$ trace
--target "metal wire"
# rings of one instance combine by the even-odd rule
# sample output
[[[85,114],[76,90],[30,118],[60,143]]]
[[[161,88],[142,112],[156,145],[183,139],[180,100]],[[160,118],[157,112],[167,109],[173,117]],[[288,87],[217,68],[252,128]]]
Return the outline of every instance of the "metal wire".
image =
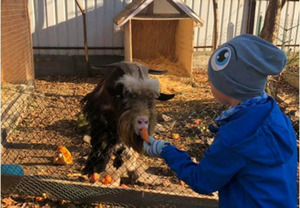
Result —
[[[2,121],[1,125],[2,135],[2,164],[18,165],[22,167],[24,174],[7,188],[6,192],[29,196],[40,196],[45,195],[49,198],[79,202],[93,202],[114,203],[126,207],[146,207],[145,203],[152,207],[174,207],[188,204],[195,207],[199,206],[214,207],[217,199],[216,195],[201,195],[194,192],[186,185],[177,179],[175,174],[165,165],[162,159],[155,159],[142,155],[138,158],[137,167],[139,174],[138,180],[132,182],[126,170],[120,173],[120,181],[110,184],[102,184],[101,179],[107,174],[113,174],[116,170],[110,161],[104,173],[100,173],[100,182],[93,183],[85,176],[81,175],[81,171],[90,150],[89,145],[84,139],[85,133],[80,122],[81,106],[80,101],[84,95],[95,87],[98,78],[84,78],[71,77],[67,78],[52,78],[41,80],[36,80],[34,89],[31,85],[2,85]],[[157,104],[158,118],[158,123],[154,137],[170,141],[175,145],[187,151],[196,162],[200,161],[213,139],[213,135],[205,128],[218,114],[222,110],[222,106],[218,105],[210,100],[200,102],[192,99],[186,94],[181,94],[178,99],[171,102]],[[71,153],[74,159],[73,163],[68,165],[57,165],[52,163],[59,144],[65,146]],[[299,125],[299,117],[292,105],[297,106],[292,97],[284,97],[290,103],[284,108],[287,114],[292,118],[295,126]],[[204,84],[196,89],[201,93],[207,88]],[[174,139],[174,134],[180,134],[180,139]],[[122,187],[122,183],[126,184],[126,188]],[[299,132],[295,131],[299,137]]]

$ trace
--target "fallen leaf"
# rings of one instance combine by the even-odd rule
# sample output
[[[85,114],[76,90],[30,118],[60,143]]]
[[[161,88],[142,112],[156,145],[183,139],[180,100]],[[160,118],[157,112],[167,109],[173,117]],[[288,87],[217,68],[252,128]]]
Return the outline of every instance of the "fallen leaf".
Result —
[[[80,173],[70,173],[72,174],[69,174],[66,176],[71,178],[74,177],[80,177],[83,175]]]
[[[15,203],[16,203],[14,200],[9,197],[7,198],[2,198],[1,200],[1,204],[10,205],[14,204]]]

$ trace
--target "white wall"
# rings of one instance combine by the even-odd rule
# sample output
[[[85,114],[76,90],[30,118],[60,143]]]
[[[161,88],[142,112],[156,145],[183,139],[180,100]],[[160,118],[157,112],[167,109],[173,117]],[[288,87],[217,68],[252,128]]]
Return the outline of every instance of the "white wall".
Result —
[[[30,0],[31,30],[32,28],[33,45],[36,46],[83,47],[83,28],[82,15],[74,0]],[[79,0],[79,1],[87,13],[87,29],[88,47],[123,47],[122,31],[116,31],[112,19],[114,15],[121,11],[123,7],[132,1],[122,0]],[[35,50],[35,53],[44,54],[64,54],[71,55],[84,54],[84,50]],[[121,50],[117,51],[107,50],[97,51],[97,54],[120,54]],[[95,51],[89,50],[90,54],[95,54]]]
[[[82,16],[80,11],[76,5],[75,0],[30,0],[31,27],[32,31],[33,43],[35,47],[43,46],[62,47],[83,47],[83,29]],[[87,12],[87,34],[89,47],[123,47],[123,30],[116,30],[112,18],[123,9],[122,8],[131,2],[131,0],[78,0]],[[218,4],[219,12],[219,44],[223,43],[235,36],[245,32],[245,27],[247,19],[247,11],[249,10],[247,0],[219,0]],[[213,29],[213,13],[212,0],[185,0],[185,3],[197,13],[205,22],[203,27],[199,28],[195,28],[195,33],[194,46],[199,46],[202,48],[194,50],[211,50]],[[298,32],[299,2],[287,2],[283,10],[281,21],[282,26],[286,25],[286,28],[294,26],[298,26],[285,33],[288,40],[294,40],[288,44],[299,44]],[[257,34],[260,16],[264,16],[268,2],[265,0],[258,0],[256,4],[256,13],[255,18],[254,33]],[[49,54],[72,55],[84,54],[83,50],[74,49],[70,50],[39,50],[35,49],[35,54]],[[123,50],[93,50],[89,49],[89,54],[106,54],[123,55]],[[280,29],[278,37],[282,37],[284,29]]]

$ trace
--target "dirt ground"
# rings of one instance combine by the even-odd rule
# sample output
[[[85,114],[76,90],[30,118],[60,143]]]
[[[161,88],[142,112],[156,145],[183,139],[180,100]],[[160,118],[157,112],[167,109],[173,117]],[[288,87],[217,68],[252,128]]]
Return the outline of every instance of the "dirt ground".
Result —
[[[23,101],[21,113],[16,125],[7,136],[1,154],[3,163],[21,164],[26,175],[49,176],[69,180],[79,181],[83,183],[91,183],[88,179],[80,174],[89,150],[89,144],[84,141],[84,132],[80,126],[81,105],[80,101],[84,95],[92,90],[99,81],[99,77],[46,77],[35,81],[36,90]],[[157,102],[158,122],[154,136],[158,139],[168,140],[181,149],[188,151],[195,162],[199,162],[215,136],[206,129],[225,107],[217,103],[210,93],[206,71],[203,64],[193,71],[193,77],[191,78],[183,74],[177,74],[173,67],[167,64],[163,69],[169,70],[168,75],[152,76],[160,80],[161,86],[161,91],[167,93],[175,93],[176,97],[169,102]],[[129,189],[173,192],[180,195],[198,196],[186,185],[177,179],[175,175],[166,165],[162,159],[154,159],[144,155],[138,158],[142,168],[140,177],[135,184],[128,183],[125,187]],[[296,131],[299,137],[299,90],[291,86],[282,79],[278,83],[278,101],[281,108],[291,119]],[[2,198],[1,203],[2,207],[63,207],[65,202],[46,201],[38,203],[34,197],[22,198],[12,196],[12,198]],[[73,165],[53,165],[53,159],[58,145],[62,145],[68,148],[74,159]],[[11,91],[20,92],[13,86],[6,84],[1,86],[2,104],[6,101],[5,97],[11,97]],[[66,207],[100,207],[105,205],[99,204],[89,205],[68,203]],[[217,195],[213,194],[206,197],[217,199]],[[123,174],[124,182],[127,176]]]

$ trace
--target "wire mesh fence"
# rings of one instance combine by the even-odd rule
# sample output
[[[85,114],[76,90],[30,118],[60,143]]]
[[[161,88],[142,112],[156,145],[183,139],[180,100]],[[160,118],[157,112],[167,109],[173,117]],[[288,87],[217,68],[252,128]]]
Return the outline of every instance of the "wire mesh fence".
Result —
[[[6,177],[2,177],[2,186],[5,186],[4,194],[17,194],[23,196],[41,197],[45,200],[66,200],[76,202],[100,202],[115,207],[217,207],[217,197],[216,193],[205,195],[197,194],[181,181],[175,175],[160,158],[152,158],[144,154],[136,154],[136,164],[130,167],[132,159],[127,159],[133,155],[129,152],[123,151],[118,153],[120,146],[116,146],[111,152],[105,170],[99,173],[99,181],[82,174],[82,170],[91,151],[91,146],[88,127],[83,115],[81,99],[95,88],[101,77],[45,77],[41,79],[36,79],[33,84],[19,84],[1,83],[1,113],[2,117],[1,128],[1,157],[2,171],[6,171]],[[205,70],[194,70],[192,79],[175,76],[171,74],[155,76],[160,81],[162,91],[176,94],[174,99],[164,102],[156,101],[157,121],[153,135],[157,139],[168,140],[180,149],[187,151],[195,162],[199,162],[215,136],[206,128],[225,108],[214,100],[210,92]],[[277,93],[280,107],[291,119],[297,135],[299,138],[299,95],[298,90],[281,79],[277,81],[279,87]],[[130,164],[125,168],[117,168],[114,163],[120,155],[122,162]]]
[[[100,77],[89,78],[71,77],[59,77],[53,78],[49,77],[44,79],[36,79],[34,85],[24,85],[2,83],[2,152],[2,164],[14,164],[15,171],[14,175],[19,175],[21,179],[9,185],[7,192],[31,196],[41,196],[46,193],[47,198],[62,199],[72,201],[100,200],[105,200],[109,202],[113,199],[119,203],[129,205],[136,200],[136,196],[141,195],[137,198],[145,198],[141,194],[151,193],[158,200],[156,204],[167,204],[166,197],[172,199],[172,203],[199,198],[216,200],[214,195],[201,196],[195,193],[186,185],[177,179],[175,174],[167,168],[162,159],[151,158],[146,155],[140,154],[137,160],[133,176],[132,171],[118,170],[113,166],[113,161],[116,156],[116,152],[111,153],[111,160],[100,175],[100,181],[94,182],[85,175],[81,174],[88,155],[91,150],[89,137],[85,122],[82,118],[82,99],[87,93],[91,92],[99,81]],[[212,136],[206,129],[206,123],[210,118],[208,108],[214,107],[211,98],[197,104],[198,95],[181,92],[175,99],[169,102],[157,102],[158,122],[153,136],[159,139],[166,139],[181,148],[189,150],[195,161],[200,161],[204,151],[212,140]],[[70,153],[73,159],[72,163],[55,164],[54,160],[57,155],[59,146],[65,147]],[[192,87],[187,79],[177,78],[173,85],[177,87],[179,82],[181,87],[186,88],[190,91],[194,91],[198,87]],[[102,180],[108,175],[114,178],[110,181]],[[122,196],[127,192],[132,192],[126,200]],[[205,84],[199,90],[207,92]],[[161,79],[171,79],[167,75]],[[118,200],[114,196],[121,196]],[[21,168],[20,174],[16,173]]]

